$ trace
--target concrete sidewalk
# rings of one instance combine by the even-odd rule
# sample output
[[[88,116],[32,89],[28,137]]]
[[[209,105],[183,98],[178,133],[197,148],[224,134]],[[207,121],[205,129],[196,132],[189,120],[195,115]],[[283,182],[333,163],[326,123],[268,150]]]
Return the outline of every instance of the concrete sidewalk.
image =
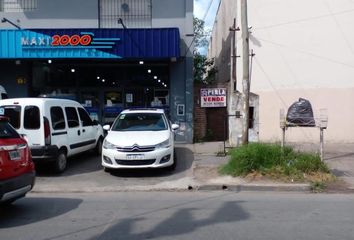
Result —
[[[219,156],[223,151],[223,142],[205,142],[207,143],[185,144],[177,144],[176,147],[178,162],[176,170],[172,172],[167,172],[163,169],[159,170],[139,171],[132,171],[109,174],[104,172],[101,165],[99,157],[82,156],[71,163],[71,167],[64,174],[56,176],[45,174],[38,176],[33,192],[106,192],[129,191],[177,191],[200,190],[217,190],[242,191],[283,191],[310,192],[311,188],[310,184],[286,183],[277,182],[258,178],[249,180],[249,179],[227,176],[220,176],[218,173],[218,167],[229,160],[229,156]],[[325,160],[332,171],[339,179],[335,184],[328,187],[328,192],[343,192],[354,193],[354,145],[337,145],[332,144],[325,147]],[[295,146],[303,151],[316,151],[316,145],[304,145]]]
[[[219,154],[223,152],[224,148],[223,142],[204,142],[206,143],[185,144],[185,147],[190,149],[194,153],[193,176],[199,190],[217,190],[221,189],[236,190],[276,191],[310,191],[311,187],[310,184],[289,183],[289,184],[272,181],[256,180],[249,181],[241,178],[225,176],[219,176],[217,172],[217,168],[228,161],[228,156],[220,157]],[[339,181],[329,187],[331,192],[343,191],[350,192],[354,192],[354,144],[327,144],[325,147],[324,159],[334,175],[337,176]],[[315,144],[292,145],[298,150],[305,151],[318,152],[318,146]]]

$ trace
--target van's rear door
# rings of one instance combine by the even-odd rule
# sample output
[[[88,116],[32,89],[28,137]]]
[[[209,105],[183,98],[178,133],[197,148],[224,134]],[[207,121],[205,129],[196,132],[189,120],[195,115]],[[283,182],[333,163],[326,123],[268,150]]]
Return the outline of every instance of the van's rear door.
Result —
[[[13,105],[3,105],[2,107],[5,111],[5,116],[9,118],[10,123],[16,130],[20,134],[24,136],[29,146],[44,146],[44,137],[41,135],[44,135],[43,127],[40,127],[43,125],[41,121],[43,121],[40,116],[40,107],[33,105],[28,105],[22,104],[18,102],[14,102]]]
[[[23,126],[21,130],[21,134],[24,134],[24,136],[28,142],[29,146],[44,146],[45,144],[43,121],[44,121],[42,117],[41,116],[40,106],[30,105],[25,105],[23,111]]]

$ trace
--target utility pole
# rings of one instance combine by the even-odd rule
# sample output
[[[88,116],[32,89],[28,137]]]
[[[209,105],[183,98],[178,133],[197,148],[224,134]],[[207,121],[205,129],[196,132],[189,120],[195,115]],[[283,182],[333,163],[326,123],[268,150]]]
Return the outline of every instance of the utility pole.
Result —
[[[248,144],[249,138],[248,129],[249,131],[249,95],[250,91],[249,70],[249,33],[247,13],[247,0],[241,0],[241,16],[242,46],[243,50],[242,51],[242,59],[243,71],[242,82],[243,94],[242,92],[243,100],[243,117],[242,126],[243,124],[242,133],[242,145]]]
[[[236,31],[239,31],[239,28],[236,28],[236,18],[234,18],[233,25],[233,26],[229,28],[229,31],[232,32],[231,52],[231,88],[229,88],[233,90],[233,92],[236,92],[237,79],[236,78],[236,57],[237,59],[236,52]],[[231,95],[231,92],[230,93]]]

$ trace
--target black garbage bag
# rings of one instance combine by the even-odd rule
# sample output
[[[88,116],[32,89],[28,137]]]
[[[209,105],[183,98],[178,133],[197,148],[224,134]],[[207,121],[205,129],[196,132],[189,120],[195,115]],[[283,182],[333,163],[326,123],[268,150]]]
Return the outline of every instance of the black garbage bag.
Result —
[[[299,100],[291,105],[288,110],[286,119],[289,125],[301,126],[306,127],[313,127],[315,126],[315,122],[313,114],[313,112],[311,104],[308,100],[301,98],[299,98]]]

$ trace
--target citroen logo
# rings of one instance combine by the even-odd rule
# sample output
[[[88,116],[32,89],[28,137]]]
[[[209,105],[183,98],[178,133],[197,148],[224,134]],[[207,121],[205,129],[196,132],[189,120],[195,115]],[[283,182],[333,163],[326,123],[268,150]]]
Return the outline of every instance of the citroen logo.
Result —
[[[133,152],[134,150],[138,150],[139,149],[139,145],[138,144],[134,144],[132,147]]]

